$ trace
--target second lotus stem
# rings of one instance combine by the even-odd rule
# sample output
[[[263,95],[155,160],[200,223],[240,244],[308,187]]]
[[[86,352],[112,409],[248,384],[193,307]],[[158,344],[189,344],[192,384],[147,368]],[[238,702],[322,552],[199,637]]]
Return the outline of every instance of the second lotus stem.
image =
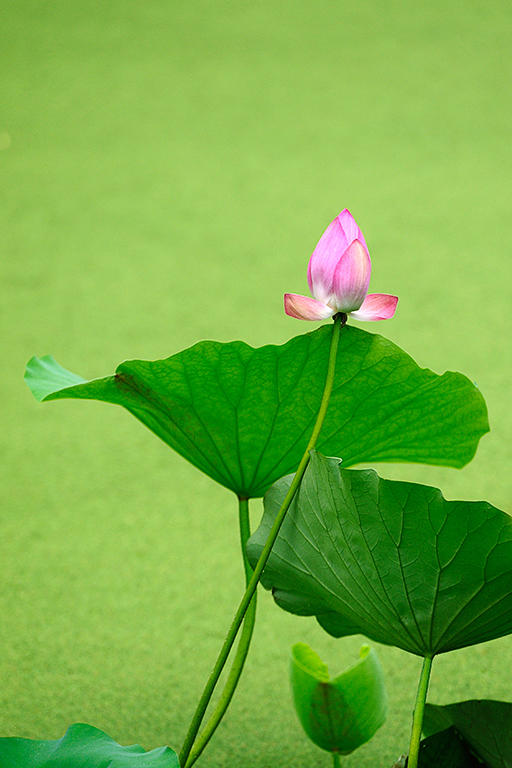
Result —
[[[195,741],[185,764],[186,768],[191,768],[207,745],[221,721],[231,701],[240,678],[248,653],[255,623],[257,596],[255,592],[245,616],[239,642],[230,672],[219,700],[213,712],[204,728]],[[247,586],[253,573],[245,549],[248,540],[250,536],[250,525],[248,505],[248,498],[239,497],[239,521],[241,549]]]

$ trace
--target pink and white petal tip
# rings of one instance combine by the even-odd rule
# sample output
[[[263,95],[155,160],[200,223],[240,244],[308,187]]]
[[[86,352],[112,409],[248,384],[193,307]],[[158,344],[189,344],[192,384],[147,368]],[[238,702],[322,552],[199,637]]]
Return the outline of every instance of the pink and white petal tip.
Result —
[[[317,321],[326,319],[334,315],[334,310],[322,302],[316,299],[300,295],[284,293],[284,306],[286,314],[297,319],[312,321]]]
[[[359,309],[350,313],[353,318],[363,321],[375,321],[389,319],[395,314],[396,308],[398,301],[398,297],[386,294],[368,294]]]

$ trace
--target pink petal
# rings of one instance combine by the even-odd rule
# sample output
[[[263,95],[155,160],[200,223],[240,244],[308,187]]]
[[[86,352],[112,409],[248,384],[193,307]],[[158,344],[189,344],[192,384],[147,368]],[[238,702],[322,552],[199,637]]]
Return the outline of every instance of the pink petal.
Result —
[[[398,301],[398,297],[392,295],[382,294],[369,294],[365,299],[359,309],[351,313],[351,317],[359,320],[368,321],[374,321],[388,319],[394,315]]]
[[[322,320],[334,315],[335,311],[323,303],[313,298],[295,294],[284,294],[284,305],[286,314],[297,319],[308,320]]]
[[[312,294],[321,301],[327,302],[333,292],[333,283],[335,270],[339,260],[348,247],[354,240],[358,239],[366,250],[366,244],[363,236],[356,222],[348,210],[344,209],[329,225],[320,239],[310,259],[308,267],[308,283]]]
[[[359,309],[367,292],[371,273],[371,262],[367,249],[360,240],[354,240],[345,251],[339,260],[334,274],[333,289],[334,296],[333,303],[338,311],[349,312]]]

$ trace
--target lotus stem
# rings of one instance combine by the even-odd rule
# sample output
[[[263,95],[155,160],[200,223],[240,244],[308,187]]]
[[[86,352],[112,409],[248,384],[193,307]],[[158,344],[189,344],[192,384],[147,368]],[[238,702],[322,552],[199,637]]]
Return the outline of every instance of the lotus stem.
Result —
[[[324,390],[317,417],[309,442],[281,507],[278,513],[240,603],[214,666],[203,691],[190,725],[179,757],[182,768],[186,766],[192,748],[208,705],[250,604],[288,509],[302,480],[310,459],[310,451],[314,449],[325,418],[333,385],[340,332],[347,319],[346,314],[338,313],[334,318],[328,365]]]
[[[418,688],[414,713],[408,760],[407,764],[408,768],[417,768],[418,764],[420,743],[422,730],[424,712],[429,682],[433,657],[424,657]]]

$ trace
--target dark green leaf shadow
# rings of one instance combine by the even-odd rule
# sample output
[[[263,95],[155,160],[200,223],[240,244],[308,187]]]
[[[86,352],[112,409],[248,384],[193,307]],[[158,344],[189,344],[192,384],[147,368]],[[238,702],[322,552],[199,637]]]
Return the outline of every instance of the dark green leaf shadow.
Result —
[[[426,704],[423,729],[428,738],[432,738],[445,728],[453,728],[462,742],[489,768],[512,768],[512,703],[492,700],[470,700],[443,706]],[[427,763],[424,768],[430,768]]]

